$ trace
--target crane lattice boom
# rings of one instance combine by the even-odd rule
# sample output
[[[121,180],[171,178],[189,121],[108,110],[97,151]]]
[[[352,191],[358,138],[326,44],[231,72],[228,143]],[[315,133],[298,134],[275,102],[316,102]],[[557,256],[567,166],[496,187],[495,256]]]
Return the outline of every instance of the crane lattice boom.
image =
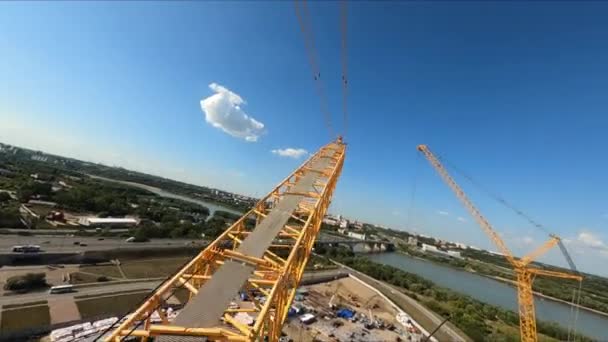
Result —
[[[321,149],[277,186],[169,280],[165,282],[108,337],[107,341],[119,341],[126,336],[140,337],[144,341],[151,337],[158,341],[184,341],[204,337],[209,340],[244,341],[278,341],[282,327],[329,204],[343,165],[346,149],[342,139],[338,138]],[[171,323],[166,315],[167,301],[177,288],[186,288],[190,294],[189,301]],[[238,297],[239,292],[245,292],[252,301],[251,308],[236,308],[230,303]],[[253,326],[244,325],[236,316],[245,313],[256,319]],[[257,300],[254,292],[265,296],[265,302]],[[160,323],[153,322],[152,316],[159,317]]]
[[[572,274],[545,270],[529,266],[530,263],[556,245],[561,243],[560,237],[551,234],[551,238],[536,250],[520,259],[515,258],[504,242],[492,226],[471,201],[460,187],[449,174],[442,164],[426,145],[419,145],[417,149],[422,152],[444,181],[452,190],[484,231],[490,238],[512,266],[516,276],[518,292],[518,304],[520,320],[520,328],[521,340],[525,342],[533,342],[537,341],[537,336],[536,323],[532,285],[535,275],[541,275],[581,281],[581,276]]]

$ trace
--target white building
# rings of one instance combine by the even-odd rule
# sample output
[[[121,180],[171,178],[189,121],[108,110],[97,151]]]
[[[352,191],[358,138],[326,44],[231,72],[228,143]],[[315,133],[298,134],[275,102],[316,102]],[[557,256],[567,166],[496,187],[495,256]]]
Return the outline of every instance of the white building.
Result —
[[[323,223],[330,225],[338,225],[339,223],[339,221],[334,218],[330,217],[327,217],[323,219]]]
[[[340,228],[348,228],[348,220],[344,219],[342,220],[340,220]]]
[[[455,242],[454,244],[459,248],[462,249],[466,249],[467,247],[467,245],[459,242]]]
[[[80,225],[90,227],[131,227],[136,226],[139,222],[139,220],[132,218],[108,218],[86,217],[81,217],[78,221]]]
[[[362,240],[366,240],[366,234],[362,233],[358,233],[351,231],[350,231],[346,234],[350,237],[356,239]]]
[[[447,255],[449,255],[456,258],[461,258],[461,255],[459,251],[450,250],[446,252],[449,254]]]
[[[460,252],[451,250],[446,251],[438,249],[436,246],[426,244],[422,244],[422,251],[426,253],[431,253],[446,257],[455,258],[461,258]]]
[[[419,240],[415,237],[413,236],[409,236],[411,237],[408,237],[408,245],[415,246],[417,245],[418,241]]]

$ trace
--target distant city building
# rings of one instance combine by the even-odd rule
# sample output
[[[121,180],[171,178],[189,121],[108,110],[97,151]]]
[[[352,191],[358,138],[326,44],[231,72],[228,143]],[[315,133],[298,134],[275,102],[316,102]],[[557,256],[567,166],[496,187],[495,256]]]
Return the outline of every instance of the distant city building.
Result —
[[[418,239],[416,237],[412,236],[408,237],[408,239],[407,244],[411,246],[417,246],[418,243]]]
[[[450,251],[452,250],[445,251],[440,249],[433,245],[423,244],[422,245],[422,251],[426,253],[430,253],[435,254],[441,256],[452,258],[461,258],[460,252],[458,251]]]
[[[454,243],[458,248],[463,249],[467,249],[467,245],[459,242],[455,242],[457,243]]]
[[[453,257],[457,258],[461,258],[461,255],[459,251],[456,251],[450,250],[446,252],[448,253],[448,254]]]
[[[48,157],[43,155],[32,155],[31,158],[33,160],[42,162],[46,162],[48,159]]]
[[[86,217],[81,217],[78,221],[80,225],[88,227],[97,227],[101,228],[105,227],[109,228],[116,227],[129,227],[138,226],[139,220],[132,218],[108,218]]]
[[[349,224],[348,220],[344,219],[342,220],[340,220],[340,228],[344,228],[344,229],[348,228],[348,224]]]
[[[424,244],[423,242],[422,247],[422,251],[425,252],[435,252],[439,251],[437,247],[433,245]]]
[[[332,217],[327,217],[323,219],[323,223],[330,225],[339,225],[339,221],[336,219]]]
[[[363,223],[362,223],[358,221],[354,221],[352,224],[353,227],[357,229],[362,229],[363,227]]]
[[[347,234],[349,237],[360,240],[366,240],[366,234],[362,233],[358,233],[351,231],[350,230]]]

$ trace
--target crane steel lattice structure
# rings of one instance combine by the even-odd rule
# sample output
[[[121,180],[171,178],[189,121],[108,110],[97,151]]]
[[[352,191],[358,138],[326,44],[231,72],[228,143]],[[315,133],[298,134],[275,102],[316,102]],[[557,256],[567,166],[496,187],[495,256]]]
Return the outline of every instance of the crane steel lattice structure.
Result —
[[[582,276],[567,273],[545,270],[529,266],[530,263],[556,245],[561,243],[560,237],[552,234],[550,239],[537,249],[522,258],[516,258],[507,247],[505,243],[487,220],[469,199],[460,187],[448,173],[446,169],[430,150],[426,145],[420,145],[416,148],[425,155],[426,158],[439,174],[443,180],[451,189],[481,227],[512,266],[516,277],[516,281],[518,292],[518,303],[520,323],[520,330],[521,340],[526,342],[537,341],[537,334],[534,301],[532,286],[535,276],[540,275],[582,281]]]
[[[106,341],[121,341],[125,336],[140,337],[143,342],[152,336],[157,341],[181,341],[205,338],[209,340],[238,341],[277,341],[280,337],[283,324],[308,260],[322,221],[328,208],[345,159],[346,147],[340,136],[334,141],[324,146],[257,203],[253,208],[238,220],[180,270],[156,289],[150,297],[113,331]],[[171,323],[166,314],[167,301],[177,288],[186,288],[190,299]],[[251,307],[235,308],[229,304],[238,296],[239,291],[247,293],[252,301]],[[245,313],[255,318],[255,324],[249,327],[234,316]],[[266,301],[257,300],[253,293],[261,293]],[[153,315],[159,320],[160,324],[153,324]]]

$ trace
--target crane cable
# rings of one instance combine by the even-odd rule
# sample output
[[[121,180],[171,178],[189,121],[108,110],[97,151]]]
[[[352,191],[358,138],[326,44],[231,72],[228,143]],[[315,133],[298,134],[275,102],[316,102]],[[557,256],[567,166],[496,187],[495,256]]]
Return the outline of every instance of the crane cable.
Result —
[[[582,288],[582,280],[583,279],[579,280],[579,285],[577,293],[577,299],[575,313],[573,327],[573,339],[575,342],[576,338],[577,328],[577,324],[580,308],[580,303]]]
[[[326,124],[330,137],[333,137],[333,133],[331,121],[331,114],[330,114],[324,85],[322,81],[314,43],[314,37],[310,28],[310,18],[305,0],[294,0],[294,4],[296,15],[298,19],[300,27],[304,37],[305,45],[317,93],[320,98],[321,106],[321,110],[325,117]],[[300,1],[302,8],[300,11]]]
[[[341,53],[342,75],[343,101],[343,136],[346,136],[348,125],[348,109],[347,105],[348,89],[348,81],[347,38],[347,0],[340,0],[341,26]]]

